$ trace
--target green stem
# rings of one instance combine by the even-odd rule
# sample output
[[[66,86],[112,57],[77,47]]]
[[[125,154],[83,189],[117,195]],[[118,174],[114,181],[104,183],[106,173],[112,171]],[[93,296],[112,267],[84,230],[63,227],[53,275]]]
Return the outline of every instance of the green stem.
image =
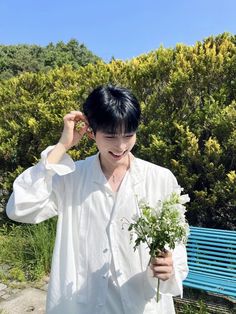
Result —
[[[157,303],[159,302],[160,298],[160,292],[159,294],[160,288],[160,280],[158,277],[158,282],[156,295],[156,299]],[[151,255],[148,263],[148,265],[150,265],[152,256]]]
[[[157,304],[159,302],[160,298],[160,292],[159,294],[160,288],[160,280],[158,277],[158,282],[157,289],[156,298]]]

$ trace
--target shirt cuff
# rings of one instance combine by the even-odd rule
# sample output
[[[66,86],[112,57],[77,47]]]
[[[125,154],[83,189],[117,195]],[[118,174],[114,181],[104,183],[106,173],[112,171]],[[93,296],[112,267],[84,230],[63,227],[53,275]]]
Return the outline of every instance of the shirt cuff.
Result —
[[[75,169],[75,164],[71,157],[67,154],[65,153],[59,163],[48,163],[47,158],[48,154],[52,151],[55,146],[54,144],[54,146],[50,146],[45,149],[41,154],[41,163],[44,165],[45,169],[52,171],[52,173],[61,176],[68,174],[74,171]]]

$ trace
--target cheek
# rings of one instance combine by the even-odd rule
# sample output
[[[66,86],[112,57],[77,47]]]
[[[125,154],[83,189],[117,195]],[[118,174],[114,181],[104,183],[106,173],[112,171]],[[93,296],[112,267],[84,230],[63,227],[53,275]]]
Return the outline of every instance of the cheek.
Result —
[[[136,138],[137,140],[136,136],[136,134],[132,140],[133,140],[132,143],[133,141],[133,146],[136,142]]]
[[[106,147],[106,143],[103,142],[105,141],[96,141],[96,145],[99,150],[104,149],[102,148]]]
[[[136,138],[135,138],[131,140],[129,144],[130,147],[133,147],[134,146],[136,142]]]

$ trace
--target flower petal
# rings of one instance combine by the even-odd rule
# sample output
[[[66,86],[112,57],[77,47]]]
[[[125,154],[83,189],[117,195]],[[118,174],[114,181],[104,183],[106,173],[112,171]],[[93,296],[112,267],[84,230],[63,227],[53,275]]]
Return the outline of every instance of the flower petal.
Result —
[[[181,204],[184,204],[190,201],[189,195],[187,194],[183,194],[185,195],[180,195],[180,199],[179,199]]]

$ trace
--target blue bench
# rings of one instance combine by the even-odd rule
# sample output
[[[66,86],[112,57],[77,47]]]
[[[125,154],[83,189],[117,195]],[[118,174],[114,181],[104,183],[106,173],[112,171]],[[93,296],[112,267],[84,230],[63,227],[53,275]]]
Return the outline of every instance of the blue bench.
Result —
[[[198,227],[190,227],[190,234],[187,245],[187,253],[188,257],[189,273],[183,284],[185,287],[195,288],[222,295],[229,297],[234,301],[236,301],[236,232],[224,230]]]

